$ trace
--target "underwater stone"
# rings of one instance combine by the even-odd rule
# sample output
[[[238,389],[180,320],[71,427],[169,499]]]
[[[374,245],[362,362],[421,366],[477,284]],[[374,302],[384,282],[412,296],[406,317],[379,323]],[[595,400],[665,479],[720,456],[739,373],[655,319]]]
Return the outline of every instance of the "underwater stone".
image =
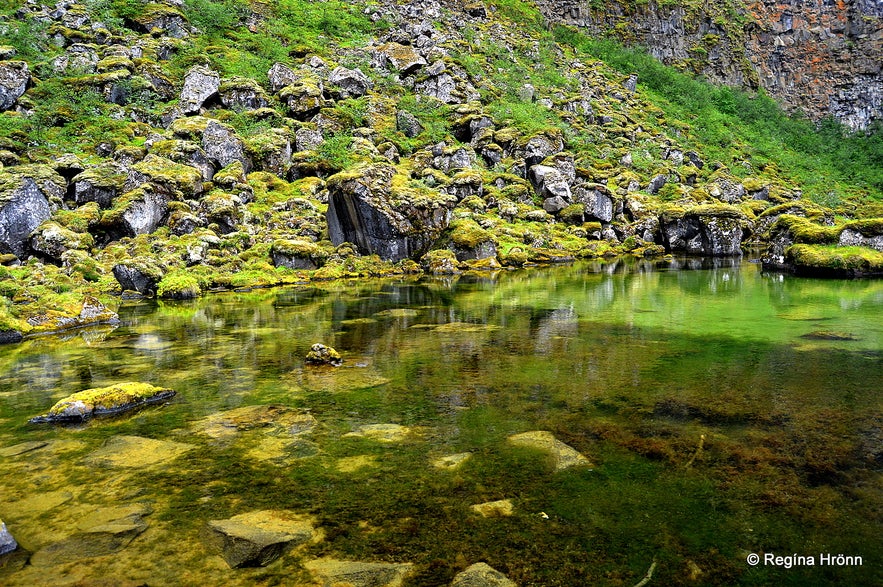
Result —
[[[339,353],[334,349],[320,343],[316,343],[311,346],[311,350],[307,354],[305,359],[307,363],[316,364],[324,364],[331,365],[336,367],[341,365],[343,361]]]
[[[235,516],[226,520],[214,520],[207,523],[212,532],[212,542],[231,568],[265,566],[278,558],[292,547],[310,540],[314,533],[313,525],[309,520],[290,511],[277,510],[251,512]]]
[[[85,461],[89,466],[131,469],[149,467],[154,465],[165,464],[194,449],[193,445],[169,441],[163,441],[137,436],[115,436],[108,440],[104,446],[90,454]]]
[[[95,416],[119,413],[150,404],[162,402],[174,396],[176,392],[170,389],[156,387],[149,384],[128,382],[101,388],[94,388],[75,393],[57,402],[48,413],[31,419],[32,423],[80,422]]]
[[[399,587],[412,570],[414,564],[408,563],[381,563],[338,560],[325,557],[308,562],[304,566],[320,580],[322,585],[348,585],[352,587]]]
[[[15,550],[18,546],[16,541],[5,525],[2,519],[0,519],[0,555],[9,553]]]
[[[85,531],[73,535],[66,539],[48,546],[40,550],[33,555],[31,562],[34,566],[49,566],[73,562],[86,558],[109,555],[118,552],[123,549],[136,537],[147,529],[147,525],[138,514],[135,514],[94,526]]]
[[[510,499],[504,499],[495,501],[476,504],[471,506],[471,510],[484,517],[493,517],[497,516],[502,517],[507,517],[512,515],[514,510],[514,505]]]
[[[547,431],[530,431],[510,436],[508,439],[510,443],[516,446],[537,449],[549,453],[553,460],[555,470],[559,471],[576,466],[592,467],[590,460],[568,445],[556,439],[552,433]]]
[[[451,587],[516,587],[516,584],[505,576],[505,575],[494,569],[486,563],[480,562],[472,565],[456,575],[450,586]]]

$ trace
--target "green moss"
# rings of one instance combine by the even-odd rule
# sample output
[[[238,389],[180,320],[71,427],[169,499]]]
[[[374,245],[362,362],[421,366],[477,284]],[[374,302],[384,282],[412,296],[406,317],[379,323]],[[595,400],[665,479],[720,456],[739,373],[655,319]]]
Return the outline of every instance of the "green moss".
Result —
[[[205,281],[200,279],[194,274],[188,270],[184,269],[168,272],[159,283],[157,289],[157,295],[162,298],[171,299],[190,299],[198,297],[202,294],[203,287],[208,285]]]
[[[778,230],[787,229],[793,235],[795,243],[816,244],[836,243],[842,230],[842,226],[822,226],[802,217],[783,214],[771,227],[771,232]]]
[[[800,269],[812,269],[821,270],[822,275],[826,270],[830,270],[837,274],[842,273],[851,274],[874,274],[883,272],[883,253],[870,248],[862,247],[842,247],[834,245],[822,245],[796,244],[786,249],[785,260]]]
[[[202,192],[203,186],[201,173],[195,168],[174,162],[168,159],[149,154],[143,161],[133,165],[133,169],[145,175],[152,181],[173,191],[179,191],[186,196],[193,196]]]
[[[482,228],[473,219],[463,219],[452,222],[451,226],[451,239],[456,245],[467,248],[474,248],[486,242],[495,240],[492,234],[488,231]]]

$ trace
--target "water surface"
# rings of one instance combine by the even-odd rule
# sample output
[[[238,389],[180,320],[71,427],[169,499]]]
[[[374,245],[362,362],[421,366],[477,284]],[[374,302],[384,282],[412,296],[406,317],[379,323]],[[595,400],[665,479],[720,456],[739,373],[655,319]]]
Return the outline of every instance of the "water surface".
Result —
[[[120,310],[122,326],[33,339],[0,350],[0,515],[32,559],[0,567],[1,584],[306,585],[312,581],[304,565],[317,558],[415,563],[408,585],[448,585],[456,571],[483,560],[521,585],[635,585],[655,559],[653,585],[880,585],[883,440],[883,281],[816,280],[764,274],[748,261],[694,261],[622,262],[430,279],[339,282],[213,296],[191,302],[126,304]],[[230,569],[208,540],[207,522],[266,508],[311,515],[322,536],[262,569]],[[173,402],[121,418],[96,420],[80,427],[35,426],[25,422],[71,392],[123,381],[145,381],[179,391]],[[148,528],[114,554],[97,554],[78,544],[87,521],[112,508],[136,508]],[[556,471],[545,452],[513,446],[509,435],[544,429],[586,456],[594,466]],[[309,367],[302,359],[315,341],[334,346],[346,359],[339,369]],[[748,553],[815,556],[815,567],[746,564]],[[512,500],[512,516],[482,518],[470,506],[503,499]],[[862,556],[862,566],[819,566],[821,553]],[[470,453],[460,467],[437,468],[437,458]],[[270,412],[242,408],[269,405],[289,410]]]

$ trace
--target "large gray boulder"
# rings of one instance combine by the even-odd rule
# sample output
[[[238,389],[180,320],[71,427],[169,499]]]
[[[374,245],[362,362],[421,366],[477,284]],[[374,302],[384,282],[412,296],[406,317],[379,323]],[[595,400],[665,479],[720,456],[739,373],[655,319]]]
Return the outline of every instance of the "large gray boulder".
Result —
[[[42,223],[50,217],[52,212],[52,206],[33,178],[23,177],[5,183],[0,180],[0,253],[11,253],[20,258],[26,256],[29,249],[27,244],[31,233]]]
[[[105,230],[112,240],[124,237],[133,237],[140,234],[151,234],[161,225],[168,213],[168,196],[155,190],[150,184],[145,184],[126,193],[122,197],[124,203],[103,216],[101,222]]]
[[[123,290],[134,291],[148,295],[155,293],[159,282],[163,278],[163,273],[162,269],[150,263],[139,260],[131,260],[115,265],[112,269],[113,274]]]
[[[20,61],[4,61],[0,63],[0,111],[9,110],[21,96],[25,93],[30,77],[30,73],[26,62]]]
[[[370,88],[373,87],[373,83],[360,69],[349,69],[339,66],[332,71],[328,79],[329,83],[337,87],[340,98],[344,99],[352,97],[359,97],[365,95]]]
[[[113,202],[123,191],[126,178],[126,170],[116,162],[109,161],[89,168],[75,176],[71,181],[73,188],[75,202],[80,205],[90,202],[96,202],[102,208],[110,208]]]
[[[612,198],[606,193],[606,189],[597,184],[583,184],[575,187],[573,191],[574,195],[573,200],[583,204],[586,216],[596,219],[602,222],[609,222],[613,219],[614,213],[614,203]]]
[[[276,62],[268,71],[268,80],[272,91],[277,92],[283,88],[297,82],[300,76],[293,70],[289,67],[281,63]]]
[[[217,162],[220,167],[225,167],[235,161],[241,162],[246,173],[251,170],[251,164],[245,154],[244,144],[231,127],[212,120],[206,126],[202,136],[202,143],[204,151],[209,158]]]
[[[406,178],[394,182],[396,171],[393,166],[385,163],[363,165],[328,178],[329,202],[327,216],[330,238],[336,246],[346,241],[355,244],[363,254],[376,254],[385,260],[395,261],[420,256],[449,224],[456,197],[424,187],[412,187]]]
[[[208,100],[218,94],[220,86],[220,78],[218,73],[208,68],[201,66],[195,66],[186,73],[183,87],[180,96],[179,107],[184,115],[197,114]]]
[[[700,206],[683,213],[664,215],[660,218],[660,228],[662,243],[667,251],[699,255],[720,256],[737,256],[742,254],[741,242],[750,232],[750,224],[746,217],[737,209],[724,206]]]

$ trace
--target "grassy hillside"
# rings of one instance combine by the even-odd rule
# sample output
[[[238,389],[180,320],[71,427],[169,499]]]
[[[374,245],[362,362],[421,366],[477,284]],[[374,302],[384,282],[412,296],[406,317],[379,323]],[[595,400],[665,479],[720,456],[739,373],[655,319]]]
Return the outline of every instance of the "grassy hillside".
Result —
[[[111,268],[134,259],[162,297],[192,297],[214,288],[252,287],[377,273],[483,269],[616,254],[654,255],[677,250],[665,234],[664,226],[720,218],[751,242],[767,242],[770,227],[783,212],[842,227],[850,220],[883,215],[883,131],[854,135],[830,120],[817,125],[787,115],[768,97],[710,85],[661,64],[644,53],[564,27],[548,27],[533,4],[516,0],[399,5],[394,2],[187,0],[181,6],[135,0],[89,0],[60,11],[8,0],[0,3],[0,52],[6,60],[26,62],[31,76],[27,92],[0,119],[0,188],[13,191],[25,176],[54,187],[53,213],[30,238],[28,255],[3,255],[0,327],[28,331],[56,328],[59,315],[76,314],[83,295],[96,295],[109,304],[122,288]],[[415,208],[450,205],[450,221],[425,256],[391,263],[331,240],[325,218],[333,175],[390,168],[392,199]],[[197,112],[184,112],[183,79],[196,65],[220,78],[220,89]],[[162,196],[162,221],[148,229],[120,229],[121,218],[155,192]],[[242,152],[238,165],[205,155],[208,124]],[[328,80],[335,68],[362,72],[367,89],[349,93]],[[546,189],[530,169],[535,163],[554,170],[566,185]],[[282,63],[294,78],[275,88],[267,73]],[[100,203],[75,195],[86,177],[91,192],[113,194]],[[304,269],[288,268],[277,260],[287,254],[306,259]],[[559,187],[566,196],[552,209],[550,195]],[[610,204],[607,213],[592,209],[593,197]]]

